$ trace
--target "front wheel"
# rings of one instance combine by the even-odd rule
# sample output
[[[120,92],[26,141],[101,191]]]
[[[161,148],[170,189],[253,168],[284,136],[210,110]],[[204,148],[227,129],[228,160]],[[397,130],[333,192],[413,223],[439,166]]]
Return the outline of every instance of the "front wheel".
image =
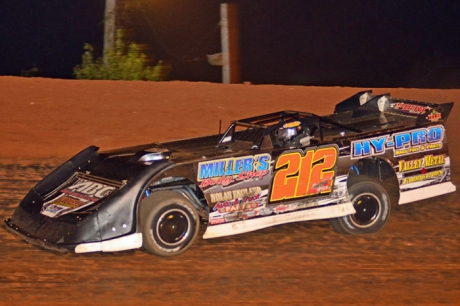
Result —
[[[141,204],[141,223],[143,235],[143,247],[147,250],[155,254],[162,256],[172,256],[180,254],[187,250],[191,245],[197,236],[199,228],[199,216],[197,211],[190,201],[178,193],[171,191],[162,191],[153,193]]]
[[[345,234],[366,234],[378,232],[382,229],[388,220],[390,213],[391,206],[388,194],[382,185],[368,177],[359,177],[352,182],[351,181],[348,191],[351,200],[356,211],[356,213],[342,217],[331,219],[330,220],[331,225],[335,231]]]

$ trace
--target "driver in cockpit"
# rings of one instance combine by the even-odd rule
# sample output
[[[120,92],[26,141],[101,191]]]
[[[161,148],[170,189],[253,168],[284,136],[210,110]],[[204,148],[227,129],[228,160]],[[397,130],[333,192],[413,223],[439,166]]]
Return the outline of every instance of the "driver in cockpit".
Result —
[[[297,147],[301,147],[309,145],[311,140],[312,136],[310,136],[310,131],[308,127],[303,127],[300,121],[293,121],[285,123],[278,129],[277,134],[277,140],[280,146]]]

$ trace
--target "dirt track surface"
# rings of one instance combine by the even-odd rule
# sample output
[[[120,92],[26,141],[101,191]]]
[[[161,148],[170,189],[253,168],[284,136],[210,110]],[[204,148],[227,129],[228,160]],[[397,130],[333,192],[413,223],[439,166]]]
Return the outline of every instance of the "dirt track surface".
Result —
[[[159,258],[141,250],[114,253],[63,254],[44,251],[31,246],[4,230],[0,229],[0,305],[120,305],[155,304],[194,305],[198,304],[285,305],[456,305],[460,303],[460,197],[455,193],[394,208],[389,222],[381,233],[365,236],[345,236],[333,232],[327,220],[284,225],[242,235],[211,240],[199,240],[184,254],[171,258]],[[0,77],[0,218],[4,219],[10,216],[20,200],[37,181],[66,159],[92,143],[103,149],[173,139],[193,137],[217,132],[219,118],[225,127],[230,120],[285,109],[293,109],[325,114],[332,112],[334,104],[362,89],[354,88],[324,87],[228,85],[203,83],[174,82],[160,83],[108,81],[80,81]],[[374,89],[375,94],[390,92],[397,97],[434,102],[460,101],[460,90]],[[447,125],[447,132],[453,164],[453,182],[460,187],[459,130],[460,107],[455,105]]]

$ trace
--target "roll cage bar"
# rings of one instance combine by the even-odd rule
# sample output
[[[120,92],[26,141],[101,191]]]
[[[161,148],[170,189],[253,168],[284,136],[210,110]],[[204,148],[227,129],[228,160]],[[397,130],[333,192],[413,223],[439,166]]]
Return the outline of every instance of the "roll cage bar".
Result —
[[[358,133],[362,132],[361,130],[342,124],[330,119],[310,113],[287,110],[285,111],[277,112],[243,119],[232,122],[218,142],[218,147],[228,147],[238,141],[251,142],[254,149],[262,147],[265,139],[269,136],[272,141],[276,138],[275,132],[285,123],[292,121],[298,121],[304,126],[309,126],[312,134],[317,130],[320,142],[324,142],[323,129],[327,129],[331,125],[338,128]]]

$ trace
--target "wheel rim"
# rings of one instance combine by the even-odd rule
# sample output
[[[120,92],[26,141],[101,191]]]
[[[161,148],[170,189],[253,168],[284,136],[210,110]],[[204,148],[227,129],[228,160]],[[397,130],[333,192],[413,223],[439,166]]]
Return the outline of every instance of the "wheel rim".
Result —
[[[378,216],[381,210],[381,203],[379,199],[375,195],[370,193],[365,193],[367,194],[362,194],[353,200],[353,205],[356,211],[356,214],[351,215],[351,219],[355,226],[363,228],[363,227],[367,227],[371,226],[378,220]]]
[[[188,237],[190,229],[190,219],[188,215],[182,211],[178,209],[173,209],[167,211],[161,215],[158,221],[156,230],[158,236],[164,244],[169,245],[176,245],[181,243]]]

